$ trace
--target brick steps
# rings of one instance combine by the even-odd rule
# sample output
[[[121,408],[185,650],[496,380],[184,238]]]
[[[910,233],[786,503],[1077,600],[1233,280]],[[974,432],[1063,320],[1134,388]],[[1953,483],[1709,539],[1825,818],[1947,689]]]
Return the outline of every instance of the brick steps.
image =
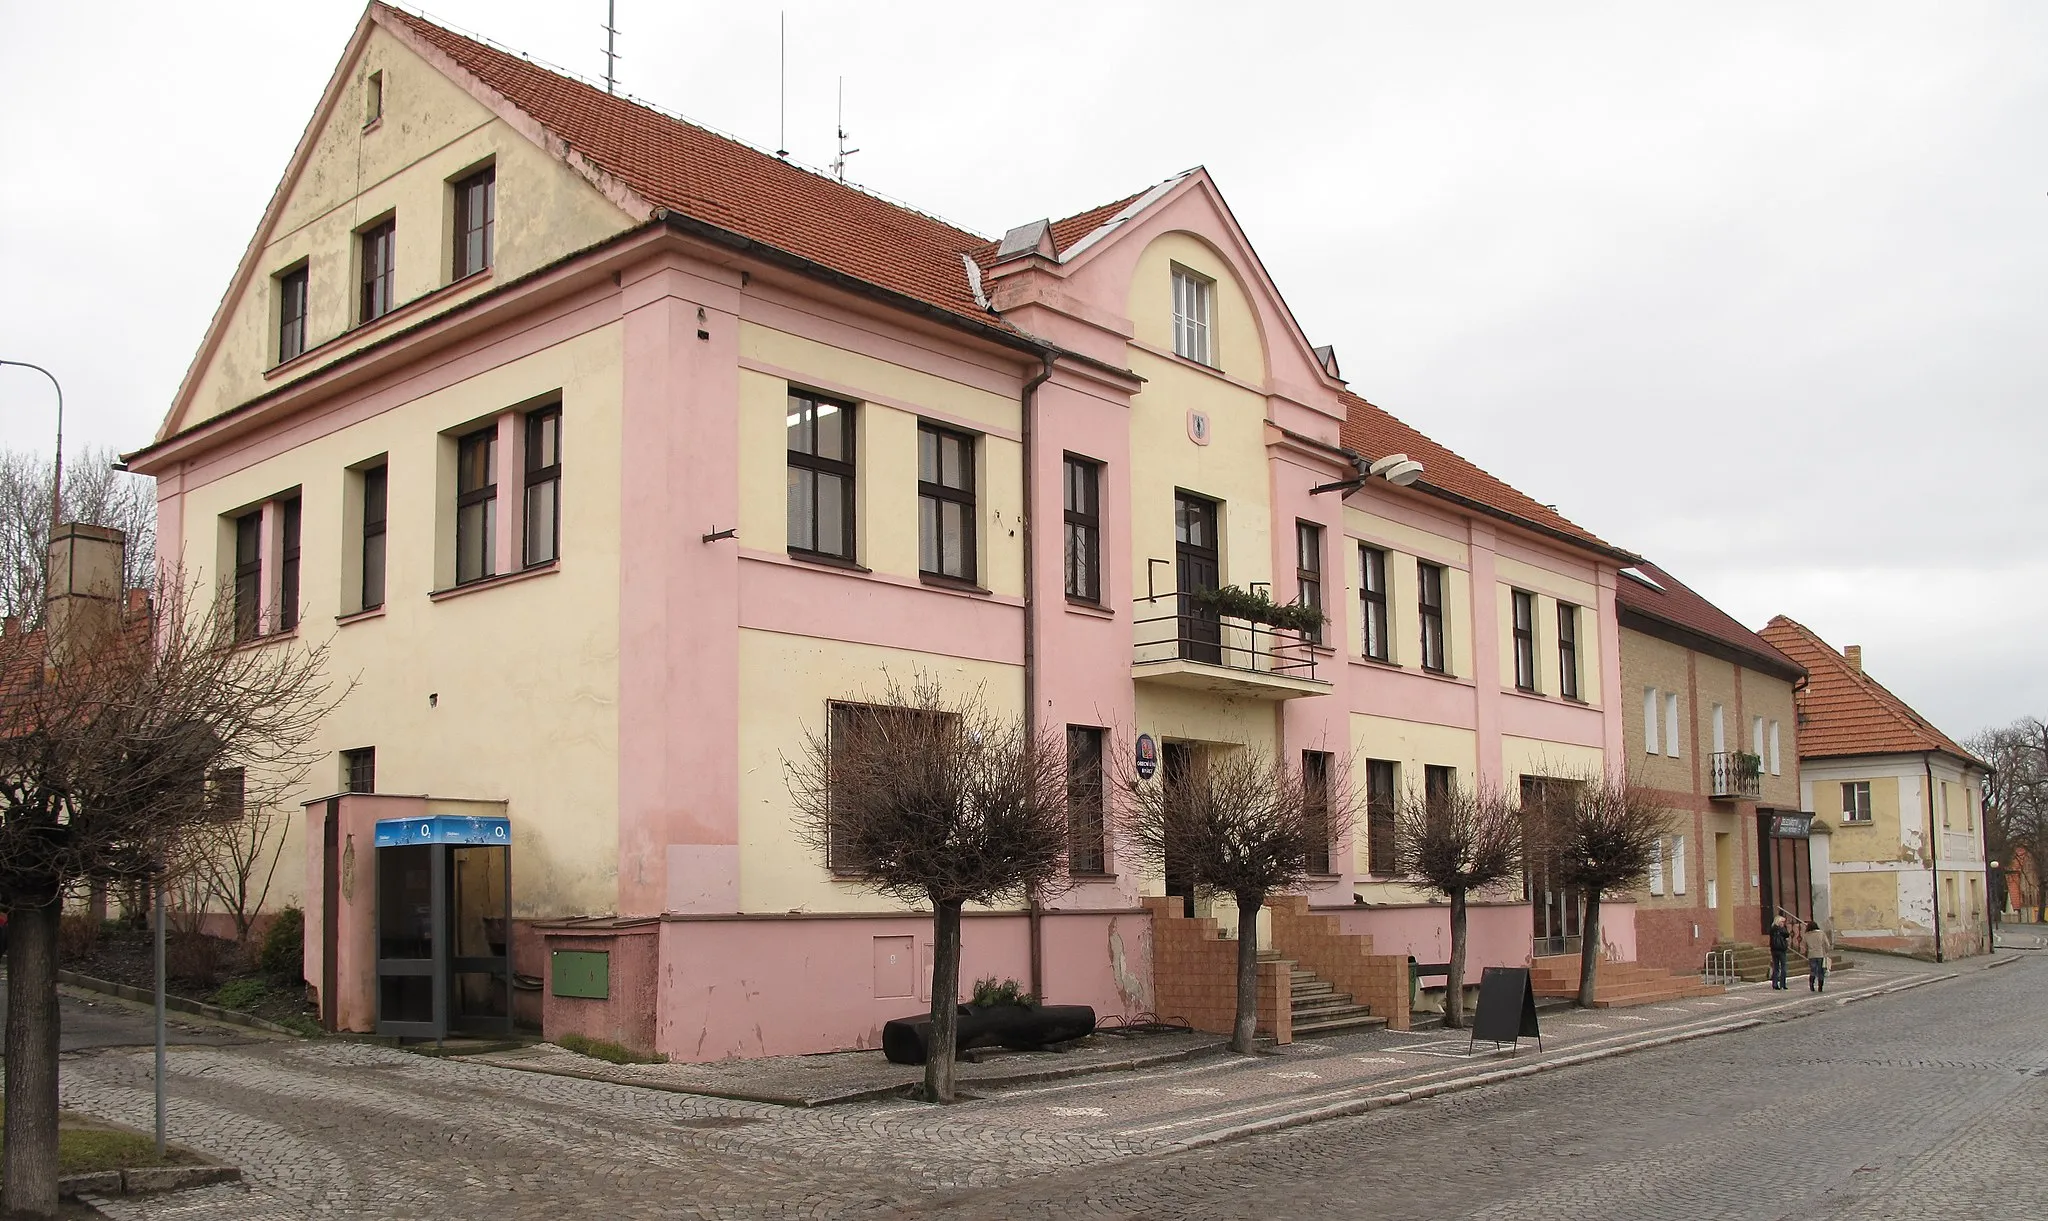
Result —
[[[1596,980],[1593,1008],[1624,1008],[1722,994],[1723,987],[1702,983],[1696,976],[1676,975],[1669,970],[1625,962],[1601,962]],[[1532,988],[1538,997],[1576,998],[1579,986],[1579,956],[1573,955],[1536,957],[1532,967]]]
[[[1282,956],[1279,951],[1264,951],[1259,955],[1263,962],[1286,962],[1290,969],[1290,994],[1291,1030],[1296,1037],[1313,1034],[1331,1034],[1382,1027],[1387,1024],[1386,1018],[1372,1014],[1369,1006],[1357,1003],[1351,994],[1338,991],[1335,985]]]

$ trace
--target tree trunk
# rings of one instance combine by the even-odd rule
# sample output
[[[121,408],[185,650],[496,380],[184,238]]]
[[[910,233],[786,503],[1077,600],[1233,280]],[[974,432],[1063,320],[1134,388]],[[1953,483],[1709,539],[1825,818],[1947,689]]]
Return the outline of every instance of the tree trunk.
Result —
[[[1444,1027],[1451,1029],[1463,1029],[1466,1025],[1464,1014],[1463,979],[1466,956],[1467,916],[1467,897],[1464,890],[1460,889],[1449,894],[1451,946],[1445,996]]]
[[[55,899],[42,904],[16,903],[9,908],[7,1021],[5,1035],[5,1110],[4,1155],[0,1155],[0,1211],[8,1215],[55,1216],[58,1206],[58,1081],[59,1019],[56,983],[60,905]]]
[[[935,928],[931,998],[931,1026],[925,1073],[925,1091],[928,1101],[948,1104],[954,1100],[958,1021],[962,902],[958,900],[934,900]]]
[[[1234,1025],[1230,1048],[1237,1053],[1250,1054],[1255,1050],[1256,1009],[1258,993],[1258,977],[1257,917],[1263,903],[1263,895],[1237,897],[1239,915],[1236,1004]]]
[[[1594,1002],[1598,968],[1602,943],[1599,930],[1600,892],[1596,889],[1586,892],[1582,928],[1582,945],[1579,990],[1576,1003],[1580,1008],[1591,1008]]]

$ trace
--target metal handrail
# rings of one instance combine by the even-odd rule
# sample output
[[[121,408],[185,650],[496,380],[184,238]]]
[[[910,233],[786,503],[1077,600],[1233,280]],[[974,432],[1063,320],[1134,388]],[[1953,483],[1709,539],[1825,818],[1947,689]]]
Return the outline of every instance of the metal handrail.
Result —
[[[1710,755],[1710,778],[1711,796],[1718,797],[1759,798],[1761,794],[1762,769],[1760,756],[1748,752],[1722,751]]]
[[[1300,634],[1228,615],[1189,615],[1179,611],[1177,594],[1161,594],[1138,600],[1138,607],[1164,600],[1176,605],[1171,613],[1146,617],[1134,617],[1133,626],[1138,638],[1134,645],[1134,664],[1148,664],[1179,660],[1194,660],[1242,671],[1316,680],[1316,660],[1312,645]],[[1197,619],[1213,619],[1217,626],[1217,639],[1213,641],[1188,635],[1186,624]],[[1147,625],[1174,624],[1171,634],[1157,634],[1146,640]],[[1212,650],[1217,654],[1214,662],[1198,654]]]

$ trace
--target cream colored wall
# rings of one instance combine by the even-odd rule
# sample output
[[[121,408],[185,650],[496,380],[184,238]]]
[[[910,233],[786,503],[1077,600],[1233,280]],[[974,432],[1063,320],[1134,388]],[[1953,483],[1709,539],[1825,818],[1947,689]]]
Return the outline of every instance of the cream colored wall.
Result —
[[[1022,597],[1022,463],[1020,405],[1015,399],[743,320],[738,339],[743,367],[740,374],[740,542],[751,548],[782,551],[787,543],[786,432],[787,395],[791,385],[856,402],[856,541],[858,562],[876,571],[915,581],[919,575],[917,424],[921,418],[958,430],[981,434],[976,449],[977,581],[996,594]]]
[[[1176,263],[1214,281],[1212,297],[1211,344],[1216,367],[1235,379],[1260,387],[1266,380],[1265,346],[1247,290],[1228,261],[1206,242],[1190,233],[1178,231],[1156,237],[1142,252],[1133,273],[1127,311],[1135,339],[1160,351],[1174,351],[1171,271]]]
[[[1811,784],[1815,814],[1835,828],[1830,845],[1830,859],[1835,864],[1897,861],[1902,856],[1901,820],[1901,785],[1897,776],[1870,775],[1872,820],[1868,823],[1845,823],[1842,818],[1842,788],[1847,781],[1830,777],[1816,777]],[[1914,810],[1913,816],[1917,822],[1924,818],[1924,811]]]
[[[1689,709],[1687,651],[1681,646],[1623,627],[1620,638],[1622,678],[1622,716],[1627,767],[1638,780],[1654,788],[1670,792],[1691,793],[1694,787],[1690,742],[1687,737],[1678,759],[1668,757],[1663,740],[1663,694],[1676,690],[1681,696],[1681,709]],[[1643,693],[1645,687],[1658,688],[1660,738],[1656,755],[1646,752]]]
[[[1773,807],[1800,808],[1800,770],[1797,746],[1797,715],[1793,684],[1788,680],[1745,669],[1742,678],[1745,711],[1748,716],[1764,716],[1767,730],[1762,793],[1762,802]],[[1779,727],[1779,774],[1770,773],[1768,725],[1775,720]],[[1837,804],[1837,814],[1833,818],[1820,811],[1814,811],[1832,824],[1838,820],[1839,808]]]
[[[1222,584],[1244,587],[1274,580],[1270,483],[1264,435],[1264,398],[1186,364],[1132,349],[1132,369],[1148,380],[1144,390],[1131,400],[1131,435],[1145,441],[1132,447],[1132,572],[1135,593],[1142,598],[1149,559],[1168,561],[1157,568],[1156,581],[1162,594],[1174,590],[1176,546],[1174,499],[1180,489],[1222,502],[1219,553]],[[1205,410],[1210,420],[1209,444],[1200,446],[1189,438],[1186,417],[1189,410]]]
[[[1536,692],[1548,696],[1560,695],[1557,616],[1559,602],[1568,602],[1581,608],[1578,642],[1579,698],[1589,704],[1600,704],[1598,634],[1598,589],[1591,583],[1507,556],[1497,556],[1494,567],[1501,586],[1496,595],[1502,688],[1515,688],[1512,591],[1518,589],[1535,595],[1533,613]]]
[[[1353,773],[1352,782],[1361,798],[1367,791],[1367,760],[1390,760],[1397,765],[1397,792],[1420,791],[1426,765],[1456,767],[1461,784],[1469,787],[1477,782],[1477,736],[1472,730],[1354,713],[1350,718]],[[1415,902],[1423,899],[1423,892],[1401,883],[1360,882],[1360,890],[1370,902]],[[1353,830],[1353,872],[1362,876],[1370,873],[1369,847],[1363,827]]]
[[[1346,599],[1351,618],[1349,646],[1354,655],[1363,653],[1363,623],[1357,609],[1363,585],[1363,569],[1357,546],[1362,542],[1387,552],[1388,602],[1391,662],[1412,668],[1421,664],[1418,558],[1445,566],[1445,646],[1448,673],[1461,677],[1473,677],[1473,634],[1469,547],[1462,541],[1391,520],[1347,504],[1345,511],[1347,588]]]
[[[878,701],[889,679],[908,685],[922,676],[934,677],[950,691],[970,693],[979,685],[988,706],[1002,716],[1022,716],[1022,667],[747,629],[738,632],[740,688],[739,763],[740,910],[744,912],[835,911],[899,911],[903,906],[855,882],[833,880],[819,854],[798,839],[793,822],[786,761],[800,757],[806,732],[824,732],[831,700]]]
[[[1737,705],[1734,665],[1716,658],[1696,653],[1693,659],[1697,688],[1691,712],[1699,728],[1698,741],[1703,760],[1702,777],[1706,776],[1704,756],[1710,756],[1715,750],[1713,735],[1713,709],[1718,704],[1723,710],[1724,732],[1722,750],[1728,752],[1746,752],[1748,733],[1747,717]]]
[[[197,372],[196,393],[173,430],[191,426],[259,395],[273,384],[263,374],[276,363],[276,275],[304,258],[309,266],[308,350],[345,334],[355,322],[359,296],[356,230],[390,212],[396,215],[395,300],[401,305],[451,282],[454,179],[495,157],[497,177],[492,271],[437,304],[437,311],[625,230],[632,220],[581,178],[516,132],[382,29],[374,27],[359,60],[343,69],[346,87],[297,180],[289,184],[273,228],[255,239],[260,250],[253,276],[240,296],[223,304],[223,335],[209,365]],[[366,131],[363,83],[371,71],[383,71],[384,118]],[[418,322],[423,314],[366,326],[334,355]]]
[[[1590,779],[1602,775],[1603,755],[1598,748],[1504,735],[1501,739],[1502,774],[1506,777],[1505,784],[1511,794],[1519,793],[1520,778],[1524,776],[1570,779]]]
[[[232,568],[231,536],[224,547],[221,515],[296,487],[303,490],[299,641],[331,644],[328,671],[339,688],[356,684],[320,727],[319,747],[328,752],[284,807],[299,824],[298,803],[342,787],[338,750],[375,746],[378,791],[507,802],[513,829],[515,912],[531,916],[611,912],[616,904],[617,744],[621,330],[616,323],[498,367],[185,493],[182,518],[188,578],[205,590]],[[438,474],[441,431],[557,390],[563,409],[562,556],[557,572],[432,602],[435,524],[454,491]],[[337,626],[336,616],[354,607],[357,593],[343,587],[361,538],[344,503],[347,467],[388,454],[387,582],[384,614]],[[302,870],[281,869],[271,906],[302,901]],[[500,528],[520,501],[501,471]],[[285,859],[304,859],[296,831]]]

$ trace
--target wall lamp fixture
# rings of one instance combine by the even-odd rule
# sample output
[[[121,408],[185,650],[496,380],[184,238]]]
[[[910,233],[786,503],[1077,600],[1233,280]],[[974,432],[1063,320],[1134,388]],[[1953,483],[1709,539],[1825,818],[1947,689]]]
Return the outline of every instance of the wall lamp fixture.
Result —
[[[1355,477],[1310,488],[1311,495],[1332,491],[1347,491],[1356,489],[1375,477],[1384,479],[1395,486],[1410,486],[1424,474],[1423,464],[1410,458],[1404,452],[1387,455],[1373,462]]]

